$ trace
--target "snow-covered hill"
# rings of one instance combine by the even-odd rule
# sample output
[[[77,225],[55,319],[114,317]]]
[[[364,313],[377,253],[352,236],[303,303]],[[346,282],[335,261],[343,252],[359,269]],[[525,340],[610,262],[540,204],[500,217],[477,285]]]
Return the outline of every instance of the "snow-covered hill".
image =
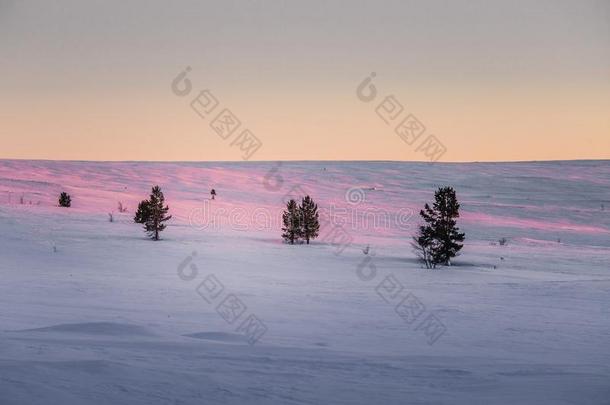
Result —
[[[476,164],[442,164],[375,162],[181,163],[4,161],[0,162],[0,404],[263,404],[546,403],[602,404],[610,400],[610,161]],[[451,268],[424,270],[415,260],[408,243],[418,223],[417,212],[443,184],[455,187],[463,207],[459,225],[467,234],[466,246]],[[321,237],[311,245],[290,246],[280,243],[280,215],[285,198],[306,193],[314,197],[322,214]],[[163,189],[173,218],[159,243],[147,240],[140,226],[132,223],[133,210],[156,183]],[[72,195],[72,208],[56,207],[61,190]],[[129,209],[125,214],[116,211],[119,200]],[[212,187],[219,195],[210,201]]]

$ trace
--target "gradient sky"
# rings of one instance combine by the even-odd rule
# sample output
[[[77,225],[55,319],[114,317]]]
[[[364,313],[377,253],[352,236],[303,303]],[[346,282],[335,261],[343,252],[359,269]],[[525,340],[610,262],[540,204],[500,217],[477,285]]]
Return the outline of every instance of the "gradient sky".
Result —
[[[224,107],[228,108],[264,143],[251,160],[428,160],[414,145],[407,145],[375,113],[375,107],[387,94],[393,96],[447,147],[440,161],[476,161],[610,158],[610,0],[552,1],[271,1],[27,1],[0,0],[0,158],[100,160],[242,160],[240,151],[209,128],[211,117],[202,120],[188,105],[201,89],[210,89]],[[180,98],[171,91],[171,81],[187,66],[191,67],[192,94]],[[356,88],[373,71],[378,98],[367,104],[356,97]]]

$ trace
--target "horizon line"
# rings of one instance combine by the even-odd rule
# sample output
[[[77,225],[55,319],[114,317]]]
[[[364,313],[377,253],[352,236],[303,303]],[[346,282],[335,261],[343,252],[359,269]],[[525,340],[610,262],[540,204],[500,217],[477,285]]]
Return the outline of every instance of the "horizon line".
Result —
[[[249,163],[275,163],[279,162],[294,163],[313,163],[320,162],[353,163],[361,162],[366,163],[411,163],[434,164],[485,164],[528,163],[550,163],[573,162],[610,162],[610,158],[594,159],[553,159],[531,160],[510,160],[468,161],[437,161],[415,160],[367,159],[356,159],[338,160],[324,159],[300,160],[296,159],[280,160],[276,159],[272,160],[177,160],[94,160],[72,159],[58,159],[36,158],[32,159],[26,158],[0,158],[0,161],[20,161],[43,162],[93,163]]]

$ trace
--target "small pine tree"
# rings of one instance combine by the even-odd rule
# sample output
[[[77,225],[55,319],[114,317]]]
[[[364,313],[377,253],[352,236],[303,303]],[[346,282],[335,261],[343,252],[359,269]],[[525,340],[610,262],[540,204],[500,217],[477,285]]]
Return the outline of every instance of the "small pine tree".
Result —
[[[452,187],[444,187],[438,189],[435,193],[435,201],[431,208],[427,203],[422,211],[420,211],[420,215],[426,224],[420,226],[418,235],[414,237],[413,245],[416,251],[428,267],[434,268],[438,264],[450,265],[450,260],[457,255],[462,248],[465,234],[460,232],[455,219],[459,217],[459,210],[460,204],[458,203],[455,191]]]
[[[71,199],[70,195],[65,192],[63,192],[60,194],[59,201],[59,206],[62,207],[70,207],[71,205]]]
[[[307,244],[318,236],[320,227],[319,220],[318,208],[314,201],[307,194],[302,200],[301,206],[299,208],[301,221],[301,225],[302,235],[305,240]]]
[[[150,216],[150,204],[148,200],[142,200],[139,204],[134,217],[134,222],[136,223],[143,224],[147,221]]]
[[[301,234],[301,225],[300,210],[295,200],[292,199],[287,202],[286,210],[283,213],[282,217],[283,223],[282,231],[283,231],[282,237],[287,243],[294,244],[300,238]]]
[[[169,209],[168,205],[164,205],[164,196],[159,186],[152,187],[152,192],[150,196],[149,203],[150,215],[148,219],[145,223],[146,230],[151,238],[155,240],[159,240],[159,232],[163,231],[166,227],[165,222],[171,219],[171,215],[167,216]]]
[[[149,200],[144,200],[140,202],[134,218],[134,222],[144,224],[144,229],[152,240],[159,240],[159,233],[166,228],[165,222],[171,219],[171,215],[167,216],[169,209],[168,205],[164,205],[164,196],[159,186],[154,186],[152,189]]]

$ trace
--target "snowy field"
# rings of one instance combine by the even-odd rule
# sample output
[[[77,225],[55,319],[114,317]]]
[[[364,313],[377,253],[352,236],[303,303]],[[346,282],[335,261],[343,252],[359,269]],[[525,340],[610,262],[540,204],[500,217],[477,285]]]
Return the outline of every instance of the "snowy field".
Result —
[[[103,163],[0,160],[0,404],[610,404],[610,161],[486,164],[442,164],[369,162],[215,163]],[[454,186],[462,204],[461,229],[466,232],[466,245],[452,267],[425,271],[415,259],[408,242],[418,223],[417,211],[444,185]],[[322,235],[310,245],[289,246],[280,242],[280,216],[284,198],[306,192],[315,199],[322,214]],[[156,183],[162,187],[173,217],[158,243],[147,239],[140,226],[132,222],[134,209]],[[61,190],[72,195],[72,208],[56,207]],[[126,214],[117,212],[118,200],[128,207]],[[211,187],[217,190],[216,200],[209,200]]]

